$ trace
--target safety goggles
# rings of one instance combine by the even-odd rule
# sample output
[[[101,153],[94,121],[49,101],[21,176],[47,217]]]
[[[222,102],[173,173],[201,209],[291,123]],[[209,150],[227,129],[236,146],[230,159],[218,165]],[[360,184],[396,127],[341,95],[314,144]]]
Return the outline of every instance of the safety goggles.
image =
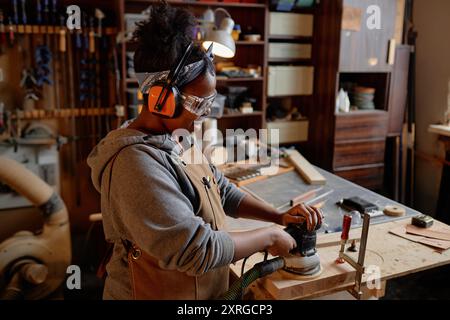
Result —
[[[212,105],[217,95],[217,91],[214,89],[214,93],[209,96],[205,97],[200,97],[192,95],[186,94],[181,94],[181,104],[186,110],[199,117],[203,117],[208,115],[211,111]]]

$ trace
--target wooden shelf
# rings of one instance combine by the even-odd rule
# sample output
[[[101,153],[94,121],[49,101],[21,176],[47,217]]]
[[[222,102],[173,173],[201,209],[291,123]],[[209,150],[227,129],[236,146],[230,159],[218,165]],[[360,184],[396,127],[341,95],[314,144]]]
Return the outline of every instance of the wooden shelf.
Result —
[[[243,40],[239,40],[235,42],[237,46],[238,45],[243,45],[241,46],[248,45],[263,45],[266,43],[263,41],[249,41]]]
[[[262,77],[258,77],[254,78],[253,77],[243,78],[231,78],[221,77],[217,77],[217,82],[240,82],[257,81],[261,81],[265,78]],[[138,80],[134,78],[128,78],[125,80],[127,84],[138,84]]]
[[[298,7],[294,6],[291,10],[288,11],[276,10],[276,6],[272,6],[272,4],[269,9],[270,9],[271,12],[290,13],[309,14],[314,14],[316,9],[316,6],[308,7]]]
[[[59,118],[80,117],[99,116],[112,115],[116,115],[116,109],[107,107],[106,108],[100,107],[102,108],[65,108],[50,110],[39,109],[31,111],[19,111],[16,113],[12,114],[11,119],[16,120],[16,119],[25,120],[53,119]]]
[[[239,112],[227,114],[223,114],[222,118],[229,118],[246,117],[250,117],[261,116],[264,114],[260,111],[255,111],[251,113],[243,113]]]
[[[125,80],[127,84],[138,84],[138,80],[135,78],[128,78]]]
[[[196,6],[209,7],[222,7],[229,8],[233,7],[238,8],[246,8],[265,9],[267,4],[261,3],[251,3],[229,2],[207,1],[189,1],[171,0],[166,1],[172,5]],[[126,3],[145,3],[149,4],[157,2],[153,0],[126,0]]]
[[[298,41],[311,42],[313,41],[313,37],[311,36],[302,36],[284,35],[269,35],[269,40],[294,40]]]
[[[359,109],[357,110],[353,110],[349,112],[341,112],[335,113],[336,117],[346,116],[350,117],[352,116],[371,115],[377,115],[381,114],[381,115],[389,113],[385,110],[377,109],[369,110]]]
[[[49,25],[16,25],[18,26],[13,25],[13,32],[19,34],[58,34],[59,36],[61,30],[65,30],[67,34],[75,34],[79,31],[76,30],[72,32],[65,27]],[[107,28],[103,28],[103,33],[106,35],[114,35],[118,32],[117,28],[105,27]],[[6,32],[8,32],[8,25],[5,25]]]
[[[313,64],[312,59],[308,59],[300,58],[296,59],[282,58],[269,58],[268,62],[271,63],[298,63]]]
[[[222,77],[218,77],[216,78],[217,82],[244,82],[259,81],[263,81],[264,78],[262,77],[255,77],[257,78],[252,77],[244,78],[246,77],[240,78],[230,78]]]
[[[290,95],[281,95],[271,96],[267,96],[268,99],[275,98],[273,99],[280,98],[297,97],[313,97],[312,93],[311,95],[294,94]]]

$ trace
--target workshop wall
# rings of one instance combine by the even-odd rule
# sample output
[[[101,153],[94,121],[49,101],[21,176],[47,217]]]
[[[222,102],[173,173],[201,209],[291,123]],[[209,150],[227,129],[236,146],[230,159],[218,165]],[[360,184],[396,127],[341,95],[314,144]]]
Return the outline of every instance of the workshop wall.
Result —
[[[442,158],[444,157],[444,150],[442,144],[438,142],[437,135],[428,132],[428,125],[442,121],[447,107],[447,99],[450,88],[450,66],[448,58],[450,54],[450,43],[448,39],[448,30],[450,30],[450,1],[446,0],[416,0],[414,4],[414,23],[418,33],[417,46],[416,79],[416,149],[421,152]],[[434,214],[438,196],[442,166],[416,157],[416,176],[415,205],[416,209],[428,214]]]

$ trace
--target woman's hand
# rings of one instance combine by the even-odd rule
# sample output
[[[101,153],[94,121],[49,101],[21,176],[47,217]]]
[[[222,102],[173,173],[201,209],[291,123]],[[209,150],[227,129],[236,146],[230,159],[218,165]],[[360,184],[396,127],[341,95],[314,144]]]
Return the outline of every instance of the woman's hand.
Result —
[[[289,224],[298,224],[302,223],[306,221],[308,230],[311,231],[316,229],[316,227],[322,225],[323,215],[321,210],[311,206],[306,205],[302,203],[281,214],[279,219],[279,223],[286,226]]]
[[[280,256],[284,257],[288,256],[290,251],[296,247],[296,242],[293,237],[279,227],[275,225],[269,228],[269,231],[271,239],[271,244],[265,249],[273,256]]]

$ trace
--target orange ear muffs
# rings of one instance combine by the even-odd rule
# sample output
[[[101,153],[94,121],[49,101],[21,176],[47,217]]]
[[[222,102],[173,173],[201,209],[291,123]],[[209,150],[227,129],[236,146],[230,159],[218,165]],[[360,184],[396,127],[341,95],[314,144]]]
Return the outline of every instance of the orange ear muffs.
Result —
[[[163,84],[156,84],[149,89],[148,96],[148,107],[149,111],[160,116],[167,118],[172,118],[177,116],[178,112],[177,108],[179,100],[179,92],[177,88],[173,86],[169,86],[166,90],[170,91],[166,93],[162,92],[164,87]],[[164,95],[167,94],[167,96],[164,103]],[[160,99],[160,103],[158,105],[158,99]]]

